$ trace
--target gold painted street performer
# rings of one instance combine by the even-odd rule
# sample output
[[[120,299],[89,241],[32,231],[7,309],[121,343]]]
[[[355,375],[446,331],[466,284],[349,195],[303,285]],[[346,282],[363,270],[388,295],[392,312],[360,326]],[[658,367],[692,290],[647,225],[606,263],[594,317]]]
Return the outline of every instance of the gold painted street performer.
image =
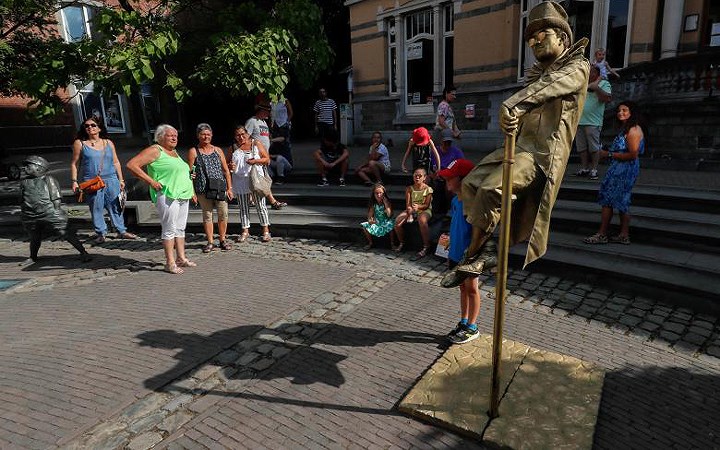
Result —
[[[510,245],[530,239],[524,265],[541,257],[546,251],[551,213],[565,170],[587,91],[589,63],[583,54],[588,41],[584,37],[572,46],[572,33],[565,10],[556,2],[548,1],[535,6],[529,14],[524,38],[538,60],[526,74],[527,86],[504,101],[500,109],[500,127],[507,136],[517,133],[512,192],[517,196],[513,207],[510,228]],[[502,162],[504,152],[502,148],[485,157],[463,180],[461,195],[467,220],[473,227],[471,244],[456,269],[458,275],[470,276],[488,270],[497,264],[496,244],[488,239],[499,222],[502,190]]]

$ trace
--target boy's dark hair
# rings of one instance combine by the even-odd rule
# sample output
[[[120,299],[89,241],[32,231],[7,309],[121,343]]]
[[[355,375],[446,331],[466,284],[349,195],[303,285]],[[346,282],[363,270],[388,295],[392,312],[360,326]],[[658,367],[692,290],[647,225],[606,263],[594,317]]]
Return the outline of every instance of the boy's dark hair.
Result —
[[[453,85],[452,84],[447,86],[443,89],[443,97],[447,95],[448,93],[453,91],[457,91],[457,88]]]

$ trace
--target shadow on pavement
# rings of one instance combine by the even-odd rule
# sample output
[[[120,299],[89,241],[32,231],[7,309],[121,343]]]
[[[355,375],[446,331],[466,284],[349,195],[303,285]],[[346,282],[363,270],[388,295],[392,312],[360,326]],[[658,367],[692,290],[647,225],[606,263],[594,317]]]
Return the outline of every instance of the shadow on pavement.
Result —
[[[0,264],[7,264],[20,263],[24,261],[29,257],[25,256],[12,256],[0,255]]]
[[[133,259],[124,258],[120,256],[90,253],[93,259],[87,262],[81,262],[79,253],[71,253],[66,255],[52,255],[44,256],[41,254],[36,262],[22,268],[23,271],[37,272],[62,268],[78,268],[95,270],[104,269],[111,269],[128,268],[134,271],[147,270],[163,270],[156,268],[157,264],[149,261],[140,261]],[[20,258],[20,262],[27,258]],[[0,263],[5,261],[0,260]]]
[[[594,448],[620,449],[641,448],[720,448],[720,376],[678,367],[629,367],[624,369],[606,373],[594,442]]]
[[[281,335],[294,327],[301,327],[306,330],[319,330],[308,345],[300,345],[292,351],[291,357],[299,364],[283,364],[263,373],[260,379],[287,378],[294,384],[307,385],[315,383],[321,383],[338,388],[345,383],[345,378],[337,365],[348,357],[312,346],[318,344],[341,347],[369,347],[386,342],[398,342],[436,344],[442,340],[439,335],[410,331],[390,331],[365,328],[356,328],[330,324],[318,329],[317,324],[301,323],[287,324],[277,328],[274,332]],[[144,386],[150,389],[157,389],[172,381],[180,381],[178,377],[192,368],[213,358],[220,352],[248,337],[264,327],[257,325],[249,325],[219,331],[207,336],[191,333],[181,333],[171,330],[159,330],[146,332],[137,336],[140,346],[181,350],[174,356],[179,361],[174,367],[163,373],[146,380]],[[232,379],[248,379],[257,378],[253,370],[241,370],[228,378]],[[212,392],[219,395],[238,395],[232,392]]]
[[[207,336],[195,333],[181,333],[167,329],[150,331],[142,333],[136,336],[140,341],[138,345],[143,346],[164,349],[180,349],[174,357],[178,361],[174,367],[145,381],[144,386],[149,389],[158,390],[165,385],[179,377],[189,370],[209,360],[222,350],[246,338],[264,327],[260,325],[247,325],[218,331]]]
[[[272,331],[282,336],[288,329],[299,326],[305,329],[315,329],[317,333],[307,345],[298,345],[286,358],[279,361],[269,370],[264,370],[259,378],[255,370],[243,368],[236,372],[231,366],[226,372],[229,380],[249,380],[253,379],[268,380],[284,378],[296,385],[306,385],[322,383],[339,389],[347,380],[338,366],[348,356],[312,346],[318,344],[341,347],[370,347],[387,342],[395,342],[435,344],[442,340],[438,335],[411,331],[390,331],[329,324],[318,329],[317,324],[301,323],[287,324]],[[222,351],[262,329],[260,325],[251,325],[222,330],[205,336],[194,333],[179,333],[173,330],[157,330],[138,334],[141,346],[180,350],[174,357],[179,360],[174,367],[145,381],[144,385],[149,389],[198,394],[194,389],[175,385],[188,377],[190,369],[197,367],[210,360]],[[313,408],[330,409],[382,415],[402,415],[390,408],[377,408],[302,400],[227,390],[212,389],[202,392],[206,395],[214,395]],[[271,341],[267,343],[278,344]]]

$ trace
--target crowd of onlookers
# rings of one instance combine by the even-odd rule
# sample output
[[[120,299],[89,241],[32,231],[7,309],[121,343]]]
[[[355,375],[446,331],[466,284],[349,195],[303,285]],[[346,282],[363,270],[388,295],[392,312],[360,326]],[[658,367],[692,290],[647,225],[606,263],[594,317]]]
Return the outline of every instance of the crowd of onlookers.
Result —
[[[602,208],[599,231],[583,241],[588,244],[630,243],[628,210],[645,143],[639,112],[632,102],[620,102],[615,115],[621,129],[607,150],[600,143],[605,104],[612,99],[608,77],[617,75],[604,59],[604,50],[597,50],[590,70],[582,52],[585,42],[570,46],[572,34],[564,8],[555,2],[542,2],[531,10],[525,38],[539,62],[532,68],[544,71],[542,77],[528,76],[528,85],[502,103],[499,116],[500,127],[511,145],[515,141],[521,150],[515,153],[513,187],[519,199],[513,209],[533,211],[535,215],[513,220],[513,241],[529,240],[526,264],[545,254],[551,212],[573,139],[583,167],[574,175],[597,180],[599,159],[608,157],[610,164],[599,189],[598,201]],[[383,179],[391,170],[389,151],[379,130],[373,133],[366,157],[354,174],[371,189],[366,221],[360,224],[370,250],[376,237],[390,236],[391,249],[399,253],[405,249],[406,226],[417,223],[422,243],[414,258],[424,258],[431,249],[430,222],[434,218],[450,217],[449,232],[440,237],[438,251],[445,246],[450,269],[441,280],[442,287],[460,287],[461,321],[447,336],[452,343],[464,343],[476,338],[480,299],[478,276],[497,266],[497,248],[491,235],[499,221],[503,151],[498,149],[476,165],[452,144],[462,136],[451,105],[457,93],[454,86],[445,87],[432,132],[423,126],[412,130],[399,168],[410,175],[404,194],[404,204],[396,217]],[[241,228],[237,243],[245,242],[249,236],[251,207],[255,207],[262,230],[261,242],[271,241],[268,208],[279,209],[287,205],[274,197],[271,185],[284,183],[293,168],[290,133],[293,110],[288,100],[271,103],[259,96],[253,116],[234,130],[234,142],[225,150],[213,144],[213,128],[205,122],[196,126],[197,144],[189,150],[186,162],[177,151],[178,131],[167,123],[156,127],[153,144],[142,150],[125,165],[135,177],[146,183],[160,219],[166,271],[174,275],[196,265],[185,253],[185,232],[190,201],[200,204],[207,241],[202,250],[207,253],[215,248],[213,214],[217,213],[218,248],[226,251],[232,248],[227,236],[229,202],[237,201]],[[122,222],[122,199],[126,182],[112,142],[106,137],[102,122],[91,116],[82,123],[73,146],[71,166],[72,186],[88,202],[98,243],[104,242],[107,229],[103,213],[106,209],[121,239],[135,239]],[[30,261],[36,261],[43,233],[52,232],[65,237],[86,259],[90,257],[74,234],[67,230],[67,219],[59,207],[60,197],[57,182],[47,173],[48,163],[40,157],[28,157],[25,162],[27,177],[21,184],[23,222],[30,235]],[[313,109],[315,129],[321,143],[312,156],[319,175],[318,187],[328,186],[332,180],[345,187],[350,153],[339,141],[337,105],[322,88]],[[608,230],[615,210],[620,214],[620,233],[610,236]],[[553,86],[554,76],[573,78]],[[556,165],[553,157],[557,149],[563,160]],[[563,124],[578,124],[577,134]]]

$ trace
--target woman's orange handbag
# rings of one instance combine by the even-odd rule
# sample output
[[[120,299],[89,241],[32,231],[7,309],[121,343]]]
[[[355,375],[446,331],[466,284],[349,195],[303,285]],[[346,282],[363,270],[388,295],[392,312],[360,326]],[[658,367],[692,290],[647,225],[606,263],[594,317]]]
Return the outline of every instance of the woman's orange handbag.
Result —
[[[79,182],[77,194],[79,203],[83,201],[84,194],[90,194],[95,192],[105,187],[105,183],[103,179],[98,175],[98,176],[80,183]]]
[[[79,185],[80,190],[87,194],[95,192],[105,187],[104,181],[99,175],[81,183]]]

